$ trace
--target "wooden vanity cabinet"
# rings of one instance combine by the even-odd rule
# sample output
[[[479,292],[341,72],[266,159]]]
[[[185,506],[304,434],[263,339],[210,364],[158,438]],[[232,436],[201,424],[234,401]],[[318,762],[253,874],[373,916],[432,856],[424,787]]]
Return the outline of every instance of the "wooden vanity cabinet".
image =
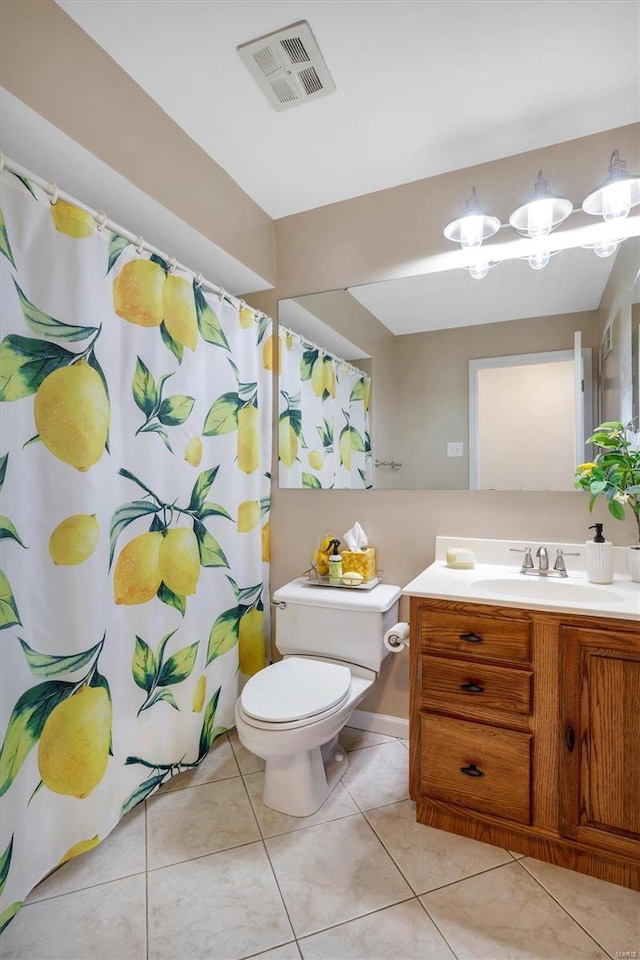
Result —
[[[410,789],[418,821],[584,872],[640,890],[640,623],[411,597],[411,627]]]

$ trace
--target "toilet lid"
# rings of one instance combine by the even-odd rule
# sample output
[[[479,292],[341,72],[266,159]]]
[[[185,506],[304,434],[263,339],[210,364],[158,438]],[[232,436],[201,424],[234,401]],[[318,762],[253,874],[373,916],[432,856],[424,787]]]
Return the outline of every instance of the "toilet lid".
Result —
[[[258,720],[273,722],[288,722],[309,718],[329,710],[345,701],[351,685],[351,671],[345,666],[293,657],[289,657],[266,668],[255,675],[246,683],[241,695],[241,705],[246,714]]]

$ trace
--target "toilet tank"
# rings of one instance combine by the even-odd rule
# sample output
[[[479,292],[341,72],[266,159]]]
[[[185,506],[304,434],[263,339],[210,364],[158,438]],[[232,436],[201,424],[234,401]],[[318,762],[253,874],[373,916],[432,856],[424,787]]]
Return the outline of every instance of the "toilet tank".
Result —
[[[336,588],[312,585],[303,577],[285,585],[274,592],[273,602],[284,606],[278,607],[276,619],[276,646],[283,656],[296,655],[319,656],[343,661],[378,671],[388,651],[383,642],[384,633],[398,621],[398,611],[401,587],[380,583],[370,590]]]

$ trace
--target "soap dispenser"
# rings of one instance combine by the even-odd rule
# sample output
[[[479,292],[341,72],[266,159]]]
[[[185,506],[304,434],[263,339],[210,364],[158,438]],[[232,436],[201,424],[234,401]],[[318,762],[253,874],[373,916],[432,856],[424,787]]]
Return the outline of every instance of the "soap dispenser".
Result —
[[[331,541],[330,546],[334,549],[328,560],[329,574],[329,582],[340,583],[342,579],[342,557],[339,552],[340,540],[336,539]]]
[[[593,540],[586,541],[586,565],[587,577],[590,582],[598,584],[608,584],[612,582],[614,573],[613,560],[613,546],[611,541],[606,541],[602,533],[603,529],[603,523],[596,523],[588,528],[596,530]]]

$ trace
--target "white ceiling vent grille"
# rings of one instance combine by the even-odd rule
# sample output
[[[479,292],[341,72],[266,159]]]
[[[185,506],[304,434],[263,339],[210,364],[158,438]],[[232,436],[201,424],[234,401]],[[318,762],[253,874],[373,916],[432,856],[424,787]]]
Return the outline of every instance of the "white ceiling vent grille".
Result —
[[[237,49],[239,54],[274,108],[280,111],[333,92],[336,88],[308,23],[301,21],[276,32],[241,45]]]

